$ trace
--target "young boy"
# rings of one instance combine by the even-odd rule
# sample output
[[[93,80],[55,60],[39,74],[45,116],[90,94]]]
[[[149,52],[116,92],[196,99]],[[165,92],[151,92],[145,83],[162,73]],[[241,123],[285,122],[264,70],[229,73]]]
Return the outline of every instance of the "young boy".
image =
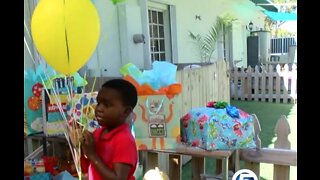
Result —
[[[137,160],[137,151],[135,141],[130,131],[129,125],[126,121],[126,119],[133,110],[137,103],[137,92],[134,86],[127,81],[120,79],[115,79],[106,82],[99,91],[97,97],[97,105],[95,111],[96,119],[101,127],[102,128],[96,129],[92,134],[86,130],[81,139],[81,143],[83,155],[81,158],[81,167],[83,173],[88,173],[88,180],[133,180],[135,179],[133,175],[136,168]]]

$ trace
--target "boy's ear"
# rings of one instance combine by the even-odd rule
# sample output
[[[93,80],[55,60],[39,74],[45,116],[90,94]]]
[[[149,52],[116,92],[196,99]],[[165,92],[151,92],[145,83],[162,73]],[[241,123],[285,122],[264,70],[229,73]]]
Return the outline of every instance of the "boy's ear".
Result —
[[[129,116],[130,114],[133,110],[130,106],[127,106],[124,112],[125,114],[125,116]]]

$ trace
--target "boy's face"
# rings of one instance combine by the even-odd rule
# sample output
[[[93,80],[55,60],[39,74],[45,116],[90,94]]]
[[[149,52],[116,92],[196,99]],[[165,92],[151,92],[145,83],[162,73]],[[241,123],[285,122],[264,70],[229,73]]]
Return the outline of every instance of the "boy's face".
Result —
[[[122,102],[121,98],[120,93],[115,90],[111,88],[102,88],[99,92],[97,96],[97,105],[95,111],[96,120],[97,120],[100,126],[107,127],[114,127],[124,122],[126,118],[130,113],[131,111],[129,107],[124,105]]]

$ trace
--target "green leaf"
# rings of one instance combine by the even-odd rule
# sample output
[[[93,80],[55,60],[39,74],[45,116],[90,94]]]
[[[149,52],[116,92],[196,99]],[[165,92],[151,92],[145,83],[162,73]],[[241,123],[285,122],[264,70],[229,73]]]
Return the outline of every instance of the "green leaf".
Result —
[[[126,1],[127,0],[111,0],[115,6],[118,2],[119,3]]]
[[[234,18],[229,14],[226,14],[222,16],[218,16],[216,20],[216,23],[211,26],[207,34],[204,36],[198,34],[196,35],[193,33],[189,31],[189,35],[192,40],[196,43],[199,48],[201,59],[203,59],[207,62],[209,62],[212,56],[212,55],[216,49],[216,43],[219,37],[221,37],[226,31],[226,29],[230,29],[232,25],[233,21],[237,20]]]

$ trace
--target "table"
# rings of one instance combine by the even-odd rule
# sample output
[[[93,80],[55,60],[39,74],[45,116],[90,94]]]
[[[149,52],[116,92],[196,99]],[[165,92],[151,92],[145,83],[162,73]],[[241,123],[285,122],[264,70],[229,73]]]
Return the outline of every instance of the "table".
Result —
[[[27,142],[27,149],[28,155],[32,153],[34,151],[32,143],[32,140],[40,140],[42,141],[43,151],[43,155],[47,155],[47,143],[48,141],[61,142],[66,142],[66,139],[64,135],[58,136],[47,136],[43,133],[38,133],[40,134],[34,134],[30,136],[26,136],[25,139]]]
[[[154,168],[154,166],[158,166],[164,172],[168,173],[169,177],[175,179],[181,179],[181,170],[182,167],[180,158],[178,167],[173,165],[171,161],[173,157],[177,158],[177,156],[185,155],[192,156],[193,166],[192,170],[194,175],[192,179],[200,179],[200,174],[205,172],[202,172],[204,168],[203,166],[204,164],[203,157],[213,157],[217,159],[222,159],[222,180],[228,180],[229,160],[232,155],[235,154],[236,161],[238,161],[239,155],[237,150],[215,151],[208,151],[195,147],[190,147],[182,144],[178,144],[176,149],[168,150],[141,150],[144,154],[142,162],[144,169],[144,174],[147,169]],[[162,157],[156,159],[147,153],[156,153]],[[236,169],[240,169],[239,168],[236,164]],[[179,173],[173,171],[180,171]],[[163,155],[167,153],[169,155]]]

